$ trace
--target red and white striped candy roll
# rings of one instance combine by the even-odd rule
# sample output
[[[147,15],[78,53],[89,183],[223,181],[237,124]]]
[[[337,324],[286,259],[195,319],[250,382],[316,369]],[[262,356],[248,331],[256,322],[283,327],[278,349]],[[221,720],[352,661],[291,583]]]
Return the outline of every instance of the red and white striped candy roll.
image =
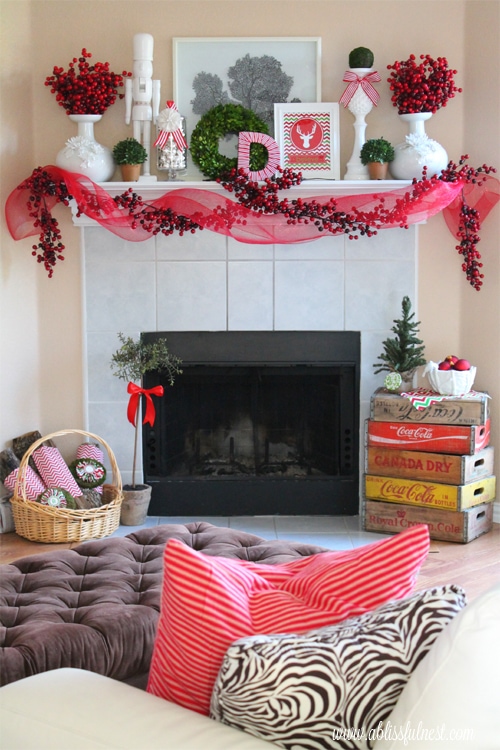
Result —
[[[81,490],[72,475],[62,456],[57,448],[42,445],[33,452],[32,456],[36,466],[43,480],[48,488],[56,487],[60,487],[66,490],[74,497],[81,495]]]
[[[45,490],[46,486],[36,472],[29,466],[27,466],[25,472],[25,494],[28,500],[36,500],[39,494]],[[14,493],[14,490],[19,470],[19,466],[11,472],[4,480],[4,485]]]

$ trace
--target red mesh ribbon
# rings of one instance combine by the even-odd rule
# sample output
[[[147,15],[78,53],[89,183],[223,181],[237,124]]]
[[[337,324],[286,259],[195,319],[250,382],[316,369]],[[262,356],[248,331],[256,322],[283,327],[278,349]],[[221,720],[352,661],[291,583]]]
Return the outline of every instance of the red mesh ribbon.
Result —
[[[162,396],[164,392],[163,386],[157,386],[150,389],[144,389],[131,382],[127,385],[127,391],[130,395],[127,411],[127,419],[135,428],[136,424],[136,416],[138,409],[140,396],[144,395],[146,399],[146,407],[143,424],[149,423],[153,427],[156,414],[154,405],[152,400],[151,395]]]
[[[470,183],[463,185],[463,192],[467,205],[477,210],[480,218],[481,224],[500,199],[500,181],[491,175],[481,176],[482,185]],[[461,195],[459,190],[456,197],[443,209],[443,215],[449,230],[453,235],[458,237],[458,232],[459,218],[461,207]]]
[[[457,235],[461,192],[465,192],[468,200],[474,201],[483,222],[500,197],[499,180],[489,175],[481,175],[482,185],[468,185],[463,179],[455,182],[427,181],[425,190],[414,190],[414,186],[406,186],[386,192],[329,197],[324,195],[302,199],[309,204],[316,200],[321,205],[331,202],[337,212],[342,211],[357,221],[363,221],[375,230],[406,226],[424,221],[443,210],[447,224],[453,234]],[[292,224],[284,214],[261,214],[243,206],[235,200],[213,191],[201,188],[178,188],[167,192],[162,196],[146,203],[153,208],[170,209],[179,214],[190,218],[206,229],[232,237],[240,242],[260,244],[288,244],[318,239],[325,236],[326,232],[320,232],[312,219],[307,222]],[[113,233],[128,241],[140,242],[150,238],[151,234],[134,215],[118,207],[106,190],[83,175],[69,172],[53,166],[43,167],[55,181],[64,180],[80,211]],[[28,195],[25,183],[21,183],[9,196],[5,210],[8,229],[15,240],[39,234],[39,230],[27,206]],[[44,200],[50,210],[57,202],[57,197],[48,195]],[[334,233],[345,233],[345,225],[340,225]],[[144,212],[144,204],[136,210]],[[290,203],[297,195],[290,194]]]

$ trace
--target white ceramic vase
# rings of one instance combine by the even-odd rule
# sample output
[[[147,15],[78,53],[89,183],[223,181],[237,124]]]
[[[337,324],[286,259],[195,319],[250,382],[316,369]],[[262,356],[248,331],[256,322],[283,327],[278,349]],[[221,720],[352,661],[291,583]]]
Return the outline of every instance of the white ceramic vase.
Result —
[[[110,180],[115,170],[115,164],[111,150],[96,142],[94,135],[94,124],[102,119],[102,115],[96,114],[83,115],[83,114],[69,115],[69,119],[78,124],[78,135],[69,139],[63,149],[57,154],[56,161],[57,166],[68,171],[85,175],[95,182],[104,182]]]
[[[448,155],[444,148],[437,142],[429,138],[425,131],[425,122],[433,116],[431,112],[419,112],[417,113],[403,114],[399,115],[400,119],[408,124],[409,132],[404,142],[395,146],[395,158],[390,164],[391,175],[394,179],[409,180],[421,178],[423,167],[427,166],[427,177],[429,178],[445,169],[448,163]]]

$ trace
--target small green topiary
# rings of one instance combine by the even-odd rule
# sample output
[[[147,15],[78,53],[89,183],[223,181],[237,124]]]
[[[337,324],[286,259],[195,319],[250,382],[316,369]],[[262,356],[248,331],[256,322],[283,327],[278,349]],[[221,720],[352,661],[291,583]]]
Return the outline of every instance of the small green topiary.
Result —
[[[363,165],[375,162],[385,163],[391,162],[394,158],[395,154],[393,146],[386,140],[382,138],[377,139],[370,139],[363,144],[360,154],[360,157]]]
[[[113,149],[113,156],[116,164],[121,165],[130,164],[128,165],[141,164],[147,160],[147,150],[134,138],[127,138],[117,143]]]
[[[373,66],[374,60],[374,56],[371,50],[365,47],[357,47],[350,52],[349,57],[349,68],[369,68]]]

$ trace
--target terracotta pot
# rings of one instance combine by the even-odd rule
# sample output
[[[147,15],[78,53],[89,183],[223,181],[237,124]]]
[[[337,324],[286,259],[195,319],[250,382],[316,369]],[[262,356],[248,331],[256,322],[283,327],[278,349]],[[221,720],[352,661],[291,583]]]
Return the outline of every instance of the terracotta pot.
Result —
[[[141,164],[121,164],[120,167],[123,181],[129,182],[130,181],[138,181],[140,176],[141,170]]]
[[[375,180],[382,180],[387,179],[388,167],[388,162],[383,163],[377,162],[369,162],[368,165],[368,170],[370,179]]]
[[[150,501],[152,488],[148,485],[136,485],[134,489],[129,486],[123,487],[123,498],[120,519],[120,524],[128,526],[136,526],[143,525],[146,519]]]

